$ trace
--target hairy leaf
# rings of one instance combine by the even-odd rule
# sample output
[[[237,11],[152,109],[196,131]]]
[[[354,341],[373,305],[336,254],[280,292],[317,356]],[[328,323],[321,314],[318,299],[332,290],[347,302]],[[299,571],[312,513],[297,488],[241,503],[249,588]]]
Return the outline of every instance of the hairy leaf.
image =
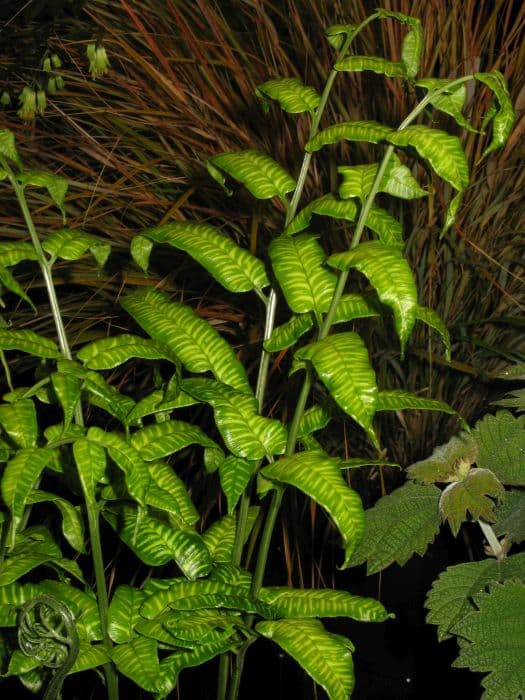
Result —
[[[446,443],[435,448],[429,457],[414,463],[408,467],[407,472],[409,478],[425,484],[436,483],[446,483],[455,482],[463,478],[477,458],[478,449],[477,444],[471,433],[462,432],[458,435],[453,437]]]
[[[505,535],[510,542],[519,543],[525,541],[525,491],[521,489],[511,489],[506,492],[505,500],[497,506],[495,510],[496,520],[492,527],[497,536],[501,536]]]
[[[294,114],[300,113],[308,111],[313,112],[319,104],[321,98],[315,89],[309,86],[304,85],[301,81],[296,78],[281,78],[268,81],[257,86],[256,91],[256,95],[262,99],[267,109],[267,98],[276,100],[284,111]]]
[[[277,196],[283,196],[296,188],[296,182],[282,167],[269,156],[259,151],[252,150],[230,153],[224,153],[210,158],[207,163],[209,172],[215,180],[224,186],[225,180],[224,173],[243,184],[253,196],[259,199],[267,199]]]
[[[503,484],[515,486],[525,486],[525,416],[520,416],[516,419],[509,411],[498,411],[495,416],[488,414],[476,424],[473,434],[479,448],[479,453],[477,459],[478,466],[489,470],[495,474]]]
[[[504,499],[505,492],[501,483],[493,473],[486,469],[473,468],[469,470],[463,479],[449,484],[442,493],[439,504],[440,512],[444,520],[448,522],[455,537],[463,521],[467,519],[469,513],[473,519],[482,518],[486,521],[491,522],[495,521],[494,504],[493,499]]]

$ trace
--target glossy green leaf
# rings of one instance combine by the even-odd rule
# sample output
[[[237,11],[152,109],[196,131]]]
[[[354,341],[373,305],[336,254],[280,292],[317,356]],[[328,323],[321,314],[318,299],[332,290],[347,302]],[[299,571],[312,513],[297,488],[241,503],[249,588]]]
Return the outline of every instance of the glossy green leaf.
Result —
[[[54,391],[62,408],[64,416],[64,428],[66,431],[73,420],[76,408],[80,400],[81,394],[81,383],[79,379],[71,375],[58,372],[51,373],[51,379]]]
[[[331,411],[325,406],[315,405],[304,411],[298,430],[298,438],[300,439],[305,437],[318,430],[322,429],[328,425],[332,417]]]
[[[339,50],[342,46],[347,36],[354,34],[357,28],[357,25],[347,24],[335,24],[325,29],[325,35],[328,41],[335,49]]]
[[[81,641],[79,645],[78,654],[70,672],[70,674],[91,670],[110,662],[111,659],[105,646],[101,644],[89,644],[91,643]]]
[[[97,427],[93,427],[88,430],[87,439],[99,446],[104,448],[115,463],[123,471],[129,495],[141,506],[145,507],[145,494],[149,485],[150,478],[148,469],[146,464],[137,450],[125,440],[123,436],[115,432],[107,432]]]
[[[415,308],[418,304],[417,299],[417,290],[410,267],[399,250],[387,247],[378,241],[370,241],[360,244],[352,250],[330,256],[327,262],[332,266],[342,270],[354,268],[363,273],[368,279],[376,291],[381,302],[391,307],[394,317],[396,330],[400,340],[402,353],[415,323]]]
[[[169,688],[169,693],[173,690],[177,682],[178,675],[183,669],[187,668],[200,666],[220,654],[224,654],[229,651],[235,648],[238,643],[237,639],[230,640],[221,638],[213,642],[199,645],[195,649],[184,651],[179,651],[165,658],[161,663],[161,669],[164,685]]]
[[[19,182],[24,188],[29,185],[39,187],[45,187],[49,195],[61,212],[65,220],[66,213],[64,205],[68,187],[68,183],[66,179],[62,177],[47,171],[24,171],[18,177]]]
[[[448,361],[450,361],[451,353],[451,344],[450,335],[447,328],[439,315],[432,308],[417,305],[415,308],[415,316],[417,320],[421,321],[438,332],[445,346],[445,356]]]
[[[257,96],[263,99],[263,103],[267,103],[267,99],[276,100],[284,111],[293,114],[302,113],[308,111],[313,112],[318,106],[321,98],[315,89],[309,86],[304,85],[301,81],[296,78],[281,78],[268,81],[257,86],[256,91]]]
[[[139,687],[150,693],[160,693],[163,698],[172,690],[171,683],[161,674],[157,651],[157,644],[156,640],[139,637],[111,648],[111,657],[120,673],[131,679]]]
[[[123,541],[146,564],[150,566],[159,566],[174,560],[186,577],[193,581],[200,576],[205,576],[211,569],[211,558],[208,550],[203,540],[196,532],[189,530],[179,530],[150,515],[144,515],[137,524],[138,513],[136,508],[130,505],[108,507],[102,514]]]
[[[441,522],[438,507],[438,503],[441,491],[433,485],[427,486],[411,483],[407,483],[390,494],[380,498],[374,506],[365,512],[365,536],[355,551],[350,564],[352,566],[367,562],[367,574],[371,575],[380,571],[395,562],[402,566],[415,554],[423,555],[439,530]]]
[[[281,237],[273,240],[269,247],[269,252],[274,273],[282,290],[288,305],[294,313],[302,313],[313,311],[318,315],[328,310],[334,292],[337,279],[336,275],[324,266],[326,255],[315,237],[308,234],[301,234],[294,237]]]
[[[140,233],[140,237],[147,238],[154,242],[168,244],[189,254],[198,262],[226,289],[233,292],[243,292],[266,287],[269,283],[263,263],[247,250],[239,246],[230,238],[209,224],[183,221],[170,223],[153,229],[144,230]]]
[[[442,230],[440,236],[441,238],[445,234],[455,221],[458,212],[463,198],[463,193],[459,192],[456,196],[453,197],[448,206],[446,213],[445,219]]]
[[[79,230],[66,228],[62,228],[49,235],[42,244],[45,251],[55,259],[57,258],[65,260],[78,260],[88,251],[92,254],[96,261],[98,266],[102,267],[106,261],[110,253],[110,245],[91,235]]]
[[[367,348],[357,333],[349,332],[330,336],[300,349],[296,354],[297,359],[311,361],[317,373],[338,405],[360,425],[364,428],[374,445],[378,443],[372,426],[377,398],[377,390],[375,374],[370,362]]]
[[[14,162],[21,167],[21,160],[16,148],[15,137],[11,131],[7,129],[0,129],[0,155]]]
[[[125,424],[129,426],[138,425],[142,423],[141,419],[147,416],[163,412],[194,405],[199,402],[181,389],[173,399],[165,400],[165,392],[162,390],[155,390],[146,396],[138,402],[126,417]]]
[[[384,411],[388,410],[393,411],[404,410],[408,409],[438,411],[454,415],[457,412],[446,403],[436,399],[431,399],[402,390],[386,390],[378,392],[376,407],[376,411]]]
[[[489,73],[475,73],[474,77],[481,82],[488,86],[494,94],[498,103],[498,108],[494,113],[492,120],[492,138],[491,142],[484,152],[483,157],[496,150],[506,143],[514,125],[516,118],[508,90],[507,83],[504,76],[498,71],[492,71]]]
[[[69,607],[75,618],[75,623],[80,640],[91,641],[97,641],[102,639],[103,635],[96,597],[89,589],[84,590],[74,587],[70,584],[54,580],[43,580],[38,585],[38,592],[51,596],[63,602]]]
[[[519,544],[525,540],[525,490],[521,489],[511,489],[506,491],[505,500],[497,506],[495,510],[496,520],[492,527],[495,533],[498,537],[505,536],[508,542]]]
[[[460,434],[452,437],[447,443],[437,446],[429,457],[414,463],[408,467],[407,473],[410,478],[423,483],[448,483],[462,479],[476,460],[478,451],[477,443],[471,433],[461,432]]]
[[[229,514],[234,512],[235,507],[241,495],[248,484],[258,464],[258,461],[250,461],[230,455],[223,461],[219,467],[219,471],[221,487],[226,496]]]
[[[381,57],[373,56],[360,56],[356,55],[347,57],[342,60],[335,63],[334,68],[337,71],[347,71],[354,72],[369,71],[390,77],[407,77],[407,69],[403,61],[396,62],[385,59]]]
[[[144,592],[132,586],[126,585],[119,585],[114,593],[109,607],[108,616],[108,633],[112,641],[117,644],[123,644],[138,636],[135,627],[137,623],[143,619],[139,611],[144,601],[146,596]]]
[[[477,461],[478,466],[490,470],[503,484],[515,486],[525,486],[525,416],[514,417],[509,411],[499,411],[494,415],[486,415],[482,420],[478,421],[473,432],[473,436],[477,443],[479,450]]]
[[[448,522],[455,537],[458,533],[462,522],[467,520],[469,513],[473,519],[483,518],[486,522],[493,522],[495,518],[494,508],[495,504],[493,499],[504,499],[505,491],[501,483],[491,471],[484,469],[474,468],[469,470],[463,479],[453,482],[447,486],[441,495],[439,507],[442,518]]]
[[[415,86],[422,87],[428,91],[430,99],[430,103],[436,109],[453,117],[458,125],[474,133],[478,133],[464,116],[462,112],[465,106],[467,98],[467,90],[465,82],[454,86],[455,79],[430,78],[426,78],[417,81]],[[434,96],[431,94],[440,89],[440,93]],[[453,84],[450,89],[445,89],[449,84]]]
[[[358,207],[356,203],[351,200],[346,200],[336,199],[334,195],[330,193],[313,200],[296,215],[285,229],[284,234],[289,235],[299,232],[305,229],[309,226],[311,219],[314,214],[350,221],[355,221],[358,215]]]
[[[235,540],[236,530],[236,519],[234,515],[226,515],[212,523],[212,525],[203,533],[202,537],[208,548],[214,562],[231,562]]]
[[[49,359],[56,359],[62,356],[57,346],[54,342],[31,331],[27,330],[20,331],[0,329],[0,350],[18,350],[39,357]]]
[[[283,458],[260,470],[265,478],[294,486],[312,498],[328,512],[342,536],[345,550],[345,558],[342,568],[347,568],[352,553],[363,536],[364,528],[364,516],[360,496],[350,488],[342,477],[339,461],[319,452],[302,452],[289,457]]]
[[[365,225],[376,234],[384,245],[402,250],[404,246],[402,226],[395,218],[382,208],[372,205],[366,220]],[[413,187],[411,191],[416,191]]]
[[[45,502],[52,503],[58,508],[62,518],[62,531],[65,538],[68,541],[72,548],[81,553],[85,553],[85,542],[83,522],[80,511],[65,499],[48,492],[34,489],[27,495],[26,504],[32,504]]]
[[[309,140],[305,146],[306,152],[314,152],[326,145],[337,143],[340,140],[376,143],[386,140],[391,133],[395,132],[392,128],[375,121],[356,121],[354,122],[344,122],[330,126],[325,129],[320,131],[316,136]]]
[[[194,525],[200,517],[188,493],[184,482],[177,475],[172,467],[161,461],[148,463],[148,467],[152,481],[170,497],[175,511],[182,520],[189,525]]]
[[[111,369],[123,363],[132,358],[137,358],[153,360],[162,359],[167,359],[169,353],[155,342],[130,334],[123,334],[100,339],[84,346],[77,354],[78,359],[82,361],[89,369],[97,370],[104,369]]]
[[[421,188],[408,167],[401,162],[398,156],[394,152],[389,159],[383,177],[379,183],[378,192],[383,192],[401,198],[410,200],[427,196],[428,192]],[[367,198],[371,190],[379,168],[379,164],[369,164],[365,165],[345,166],[338,167],[338,173],[344,177],[339,189],[339,194],[342,199],[356,197],[363,201]],[[372,215],[372,224],[375,219]]]
[[[285,450],[287,439],[287,432],[285,426],[279,421],[258,415],[257,401],[253,395],[240,392],[224,384],[208,380],[201,380],[200,383],[195,382],[190,391],[197,399],[210,403],[214,410],[215,421],[225,443],[234,456],[250,460],[256,460],[268,456],[282,454]]]
[[[375,295],[367,294],[353,294],[342,295],[337,307],[333,322],[335,324],[346,322],[359,318],[375,317],[380,315],[380,306]]]
[[[248,150],[237,152],[220,154],[209,159],[207,163],[209,172],[216,181],[224,186],[225,180],[224,173],[243,184],[253,196],[259,199],[267,199],[277,196],[283,196],[295,189],[297,183],[280,165],[269,156],[257,150]]]
[[[169,300],[167,296],[154,289],[145,289],[132,293],[121,302],[123,307],[151,337],[169,348],[191,372],[201,372],[212,371],[218,380],[242,390],[249,390],[249,383],[244,369],[230,346],[211,325],[199,317],[187,306]]]
[[[237,614],[226,614],[221,610],[205,609],[185,612],[178,611],[167,613],[165,617],[164,627],[180,642],[189,646],[198,647],[203,644],[230,637],[234,632],[236,627],[244,627],[244,624]],[[145,625],[141,625],[141,633]]]
[[[472,671],[488,673],[481,682],[485,690],[483,696],[484,700],[516,700],[524,695],[525,683],[525,627],[522,622],[525,617],[525,583],[518,581],[507,581],[503,583],[491,583],[488,592],[479,592],[473,597],[477,609],[464,617],[453,626],[452,632],[467,641],[461,644],[458,658],[453,663],[453,667],[468,668]]]
[[[263,636],[273,641],[291,656],[313,679],[317,683],[324,688],[330,700],[348,700],[353,690],[355,682],[352,657],[353,646],[349,640],[342,636],[330,633],[325,629],[320,621],[311,619],[264,621],[256,624],[256,631]]]
[[[14,266],[23,261],[38,260],[38,257],[32,244],[30,243],[19,241],[8,241],[0,243],[0,265],[7,267]]]
[[[96,443],[84,438],[80,438],[73,443],[73,453],[77,468],[77,473],[83,490],[84,496],[90,507],[95,507],[95,492],[97,484],[102,480],[106,467],[106,452],[104,448]]]
[[[122,394],[108,383],[102,375],[94,371],[84,371],[83,376],[82,388],[86,392],[88,401],[93,405],[96,405],[118,419],[121,423],[125,423],[127,415],[133,410],[135,403],[131,398]]]
[[[169,420],[162,423],[152,424],[134,433],[131,438],[131,443],[145,461],[151,461],[161,459],[181,450],[189,445],[196,444],[201,446],[216,447],[216,443],[207,436],[198,426],[178,420]]]
[[[10,271],[6,268],[0,265],[0,291],[1,293],[2,287],[14,294],[31,306],[36,313],[36,308],[28,295],[17,281]],[[4,305],[2,301],[0,296],[0,304]]]
[[[420,21],[414,18],[415,20],[410,30],[405,37],[402,44],[401,59],[405,67],[406,75],[409,78],[414,78],[418,73],[424,46],[424,39]]]
[[[345,591],[327,589],[323,590],[307,589],[296,589],[283,587],[262,588],[259,594],[259,598],[276,610],[279,617],[292,618],[331,617],[346,617],[365,622],[381,622],[391,617],[380,602],[372,598],[367,598],[351,594]]]
[[[39,432],[37,415],[34,402],[30,399],[22,399],[10,404],[0,404],[0,425],[13,443],[17,446],[23,448],[29,448],[36,447]]]
[[[311,314],[295,315],[287,322],[273,329],[271,337],[264,341],[263,345],[266,352],[275,352],[293,346],[298,339],[312,328],[314,321]]]
[[[2,477],[1,490],[3,500],[10,512],[11,516],[8,538],[9,547],[14,547],[17,528],[22,521],[29,495],[44,469],[53,456],[53,450],[46,448],[28,447],[18,451],[12,459],[7,463]]]

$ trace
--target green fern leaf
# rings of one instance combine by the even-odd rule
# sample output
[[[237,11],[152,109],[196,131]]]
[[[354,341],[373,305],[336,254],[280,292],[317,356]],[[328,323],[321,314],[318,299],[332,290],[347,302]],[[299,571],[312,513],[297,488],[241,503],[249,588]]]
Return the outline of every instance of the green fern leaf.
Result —
[[[415,308],[415,315],[416,319],[421,321],[438,332],[445,346],[445,358],[450,362],[451,354],[451,344],[450,335],[444,323],[438,314],[432,308],[417,305]]]
[[[264,341],[264,349],[268,352],[274,352],[291,347],[303,335],[313,326],[314,322],[312,314],[305,314],[295,315],[288,321],[280,326],[276,327],[272,332],[270,338]]]
[[[61,212],[65,221],[66,215],[64,206],[65,198],[68,188],[68,181],[64,178],[53,173],[45,171],[24,171],[18,177],[19,182],[24,188],[29,185],[39,187],[43,187],[47,189],[49,195]]]
[[[306,143],[305,148],[306,152],[314,152],[326,145],[334,144],[341,140],[375,143],[386,140],[388,136],[394,132],[392,128],[375,121],[356,121],[354,122],[345,122],[330,126],[320,132]]]
[[[14,266],[23,261],[38,260],[37,254],[32,244],[30,243],[14,241],[10,241],[0,243],[0,265],[4,267]]]
[[[491,142],[484,152],[483,157],[504,145],[507,141],[516,120],[505,77],[498,71],[494,70],[489,73],[475,73],[474,77],[481,82],[488,86],[493,92],[498,103],[498,107],[491,116],[492,124],[492,138]]]
[[[302,113],[307,111],[312,112],[316,109],[320,101],[320,96],[314,88],[304,85],[301,81],[296,78],[281,78],[268,81],[257,86],[256,91],[256,95],[263,100],[263,105],[265,105],[267,111],[267,98],[276,100],[284,111],[293,114]]]
[[[216,443],[212,440],[197,426],[181,421],[169,420],[161,423],[152,424],[134,433],[131,438],[131,444],[139,453],[144,461],[151,461],[161,459],[170,455],[192,444],[208,447],[217,447]]]
[[[438,411],[454,415],[456,412],[449,405],[442,401],[419,396],[410,392],[402,390],[379,391],[377,398],[376,412],[381,411],[389,410],[393,411],[410,409]]]
[[[169,353],[155,342],[129,334],[122,334],[98,340],[83,347],[77,354],[77,358],[83,362],[89,369],[97,370],[104,369],[111,369],[120,365],[132,358],[139,358],[152,360],[161,359],[169,359]]]
[[[0,404],[0,424],[5,432],[15,445],[24,448],[29,448],[36,447],[39,433],[39,429],[36,410],[33,400],[29,399],[21,399],[11,404]]]
[[[297,183],[282,167],[269,156],[256,150],[248,150],[232,153],[224,153],[210,158],[207,163],[210,174],[220,184],[224,186],[225,182],[224,173],[245,185],[252,195],[259,199],[267,199],[277,196],[284,196],[295,189]]]
[[[171,503],[171,509],[167,512],[176,512],[183,522],[191,526],[195,524],[200,517],[188,493],[184,483],[175,472],[173,468],[164,462],[160,461],[148,463],[149,472],[153,483],[149,485],[148,494],[153,484],[169,496]]]
[[[228,507],[228,512],[233,513],[236,505],[241,495],[248,484],[258,465],[258,461],[250,461],[230,455],[220,464],[219,469],[221,488],[226,496]]]
[[[18,331],[0,329],[0,350],[18,350],[39,357],[49,359],[58,359],[62,356],[56,344],[52,341],[33,332],[28,330]]]
[[[50,234],[43,243],[44,250],[55,259],[57,258],[65,260],[77,260],[81,257],[89,250],[93,256],[99,268],[103,267],[110,253],[111,248],[109,244],[93,236],[78,230],[72,229],[64,228]]]
[[[352,72],[369,71],[390,77],[407,77],[406,67],[403,61],[395,62],[376,56],[350,56],[334,64],[334,69],[338,71],[348,71]]]
[[[384,192],[396,197],[410,200],[427,196],[428,192],[421,188],[408,167],[402,163],[397,155],[393,153],[388,161],[386,169],[380,182],[378,192]],[[339,196],[343,199],[355,197],[364,202],[370,193],[379,168],[379,164],[369,164],[365,165],[343,166],[338,167],[338,173],[342,174],[343,180],[339,188]]]
[[[124,585],[119,585],[115,591],[112,598],[108,613],[108,633],[112,641],[118,644],[123,644],[138,636],[138,634],[135,630],[135,626],[143,619],[139,611],[146,597],[144,592],[132,586]]]

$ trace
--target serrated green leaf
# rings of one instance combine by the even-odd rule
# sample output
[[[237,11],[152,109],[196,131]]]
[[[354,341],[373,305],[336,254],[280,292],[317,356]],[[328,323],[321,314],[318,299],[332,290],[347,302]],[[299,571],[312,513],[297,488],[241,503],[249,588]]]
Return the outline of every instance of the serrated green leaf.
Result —
[[[18,350],[39,357],[49,359],[58,359],[62,356],[57,346],[54,342],[31,331],[27,330],[17,331],[0,329],[0,350]]]
[[[506,492],[505,500],[496,506],[495,512],[496,520],[492,527],[495,533],[499,537],[505,535],[508,541],[519,544],[525,540],[525,491],[520,489],[511,489]]]
[[[274,352],[291,347],[303,335],[313,326],[314,322],[313,318],[311,314],[295,315],[287,322],[273,329],[270,338],[264,341],[263,345],[266,352]]]
[[[0,425],[10,439],[17,447],[28,448],[36,447],[39,431],[37,415],[35,405],[32,399],[21,399],[11,404],[0,404]]]
[[[155,484],[170,496],[175,510],[181,519],[189,525],[194,525],[198,519],[199,515],[187,491],[183,481],[177,476],[172,467],[161,461],[148,463],[148,468],[152,479]]]
[[[380,602],[374,599],[353,595],[345,591],[333,590],[296,589],[284,587],[269,587],[260,589],[259,598],[276,610],[279,617],[292,618],[331,617],[346,617],[365,622],[381,622],[391,617]]]
[[[503,583],[493,583],[487,592],[478,593],[474,598],[477,609],[464,617],[454,625],[451,631],[469,641],[460,647],[459,657],[452,663],[454,667],[467,668],[476,672],[489,673],[481,680],[485,690],[483,696],[484,700],[515,700],[522,696],[525,688],[525,627],[522,622],[525,617],[525,584],[517,581],[507,581]]]
[[[76,356],[90,369],[97,370],[114,368],[132,358],[137,358],[153,360],[160,359],[169,359],[169,353],[154,341],[145,339],[131,334],[123,334],[100,339],[82,347]]]
[[[403,61],[395,62],[376,56],[348,56],[342,60],[335,63],[334,68],[337,71],[356,72],[369,71],[389,77],[408,77],[407,73],[407,69]]]
[[[216,443],[207,436],[198,426],[178,420],[169,420],[162,423],[152,424],[134,433],[131,438],[131,444],[145,461],[151,461],[164,458],[190,445],[195,444],[206,447],[217,447]]]
[[[353,690],[355,682],[353,669],[352,652],[354,648],[350,641],[344,637],[327,632],[320,621],[307,619],[264,621],[256,624],[256,631],[263,636],[275,642],[285,651],[320,685],[324,688],[331,700],[348,700]]]
[[[62,517],[62,531],[66,540],[68,541],[72,548],[81,553],[86,553],[83,522],[80,511],[65,499],[48,492],[34,489],[27,495],[26,504],[32,504],[46,502],[53,503],[58,509]]]
[[[152,566],[159,566],[174,560],[186,577],[192,580],[209,573],[212,564],[210,555],[202,538],[194,531],[177,529],[150,515],[144,515],[137,524],[138,510],[130,505],[121,505],[108,508],[103,512],[104,517],[119,536],[145,564]]]
[[[269,252],[274,273],[282,290],[288,305],[294,313],[303,313],[313,311],[318,315],[328,310],[335,289],[337,278],[335,274],[324,266],[326,255],[314,236],[307,234],[301,234],[294,237],[281,237],[273,240],[269,247]]]
[[[450,335],[446,326],[438,314],[432,308],[417,305],[415,309],[415,319],[421,321],[438,332],[445,346],[445,356],[448,361],[450,361],[451,355],[451,344]]]
[[[376,407],[376,412],[381,411],[389,410],[393,411],[410,409],[438,411],[454,415],[457,412],[446,403],[436,399],[432,399],[420,396],[407,391],[397,390],[387,390],[378,392]]]
[[[328,512],[342,536],[345,550],[345,558],[342,568],[347,568],[352,554],[362,537],[364,530],[364,517],[360,496],[349,487],[342,476],[339,461],[317,452],[303,452],[283,458],[261,469],[264,478],[295,486],[309,496]]]
[[[153,339],[168,347],[191,372],[201,372],[212,371],[218,380],[242,390],[250,390],[245,370],[228,343],[207,322],[200,318],[187,306],[169,300],[167,296],[154,289],[145,289],[133,293],[122,301],[122,306]]]
[[[77,473],[83,489],[84,497],[92,508],[95,504],[95,490],[97,485],[101,480],[106,468],[106,453],[104,448],[96,443],[84,438],[80,438],[73,443],[73,453],[77,468]]]
[[[408,467],[407,472],[408,477],[424,484],[454,482],[463,478],[477,458],[478,450],[477,442],[471,433],[461,432],[460,434],[451,438],[447,443],[437,446],[429,457],[414,463]]]
[[[79,230],[66,228],[62,228],[54,232],[45,239],[42,245],[45,251],[54,258],[72,261],[79,259],[89,250],[95,259],[99,267],[102,267],[110,253],[110,245],[91,235]]]
[[[487,559],[450,566],[433,582],[432,587],[427,597],[425,605],[429,611],[426,619],[427,623],[436,625],[438,638],[441,641],[451,637],[453,625],[474,610],[473,601],[474,596],[483,591],[491,581],[503,581],[515,578],[525,579],[525,551],[505,558],[501,562],[494,559]]]
[[[9,129],[0,129],[0,155],[1,155],[21,166],[21,160],[16,148],[14,135]]]
[[[491,142],[484,152],[482,157],[485,157],[505,144],[513,128],[516,118],[508,90],[507,82],[501,72],[495,70],[488,73],[475,73],[473,77],[488,86],[494,94],[498,103],[498,108],[491,119],[492,121],[492,138]]]
[[[9,547],[14,547],[17,528],[22,521],[29,495],[44,469],[53,456],[53,450],[46,448],[29,447],[19,450],[6,465],[2,476],[1,491],[3,500],[10,512],[11,518],[7,539]]]
[[[387,247],[378,241],[371,241],[360,244],[352,250],[330,256],[327,263],[343,271],[353,267],[363,273],[368,279],[374,288],[381,302],[392,308],[396,330],[400,341],[402,354],[415,322],[415,309],[418,304],[417,299],[417,290],[409,264],[399,250]]]
[[[263,263],[248,251],[238,245],[227,236],[211,225],[200,223],[183,221],[170,223],[153,229],[142,231],[139,235],[154,242],[168,244],[189,254],[200,264],[226,289],[233,292],[243,292],[266,287],[269,283]]]
[[[36,308],[28,295],[20,285],[12,274],[7,268],[0,266],[0,293],[2,287],[11,292],[30,305],[36,314]],[[0,297],[0,304],[3,305]]]
[[[108,633],[111,640],[117,644],[125,643],[138,636],[135,627],[137,623],[143,619],[139,611],[146,597],[144,592],[132,586],[124,585],[119,585],[114,593],[108,611]]]
[[[365,511],[365,528],[366,536],[356,550],[350,562],[351,567],[367,561],[367,574],[371,575],[385,568],[394,562],[404,565],[414,553],[422,556],[438,532],[441,522],[438,507],[438,503],[441,491],[433,485],[425,486],[412,483],[407,483],[390,494],[380,498],[372,508]]]
[[[486,469],[474,468],[469,470],[463,479],[449,484],[441,495],[439,507],[443,520],[447,520],[455,537],[463,521],[467,520],[468,514],[475,519],[483,518],[487,522],[495,521],[494,503],[493,499],[504,499],[505,492],[501,483],[493,473]]]
[[[388,161],[387,166],[379,184],[378,192],[384,192],[396,197],[410,200],[427,196],[428,192],[421,188],[408,167],[402,163],[397,155],[393,153]],[[369,165],[342,166],[338,167],[338,173],[343,176],[343,181],[339,188],[339,194],[342,199],[357,197],[363,202],[368,197],[378,172],[379,164],[367,164]]]
[[[44,187],[48,190],[49,195],[61,212],[65,221],[66,215],[64,204],[68,187],[68,183],[66,179],[62,177],[46,171],[24,171],[18,177],[19,182],[24,188],[29,185],[39,187]]]
[[[14,266],[23,261],[30,261],[38,260],[38,257],[34,248],[31,243],[15,241],[0,242],[0,265],[7,267]]]
[[[227,447],[235,456],[249,460],[256,460],[268,456],[282,454],[285,450],[287,439],[287,432],[285,427],[280,421],[264,417],[259,415],[257,401],[253,395],[240,392],[225,384],[209,380],[194,381],[189,390],[199,400],[209,402],[214,410],[215,422]]]
[[[232,514],[241,495],[248,484],[258,465],[258,461],[250,461],[230,455],[223,460],[219,467],[219,471],[221,487],[226,497],[228,506],[228,512]]]
[[[282,109],[287,112],[293,114],[302,113],[308,111],[313,112],[319,104],[321,98],[315,89],[309,86],[304,85],[301,81],[296,78],[281,78],[268,81],[257,86],[255,91],[257,96],[265,101],[269,98],[277,101]]]
[[[297,183],[279,164],[266,154],[256,150],[246,150],[241,152],[225,153],[215,156],[208,160],[208,169],[212,177],[222,185],[224,185],[225,179],[223,173],[242,183],[255,198],[262,199],[267,199],[277,196],[283,196],[295,189]]]
[[[473,434],[479,449],[477,461],[478,466],[490,470],[504,484],[514,486],[525,486],[525,416],[514,417],[509,411],[499,411],[494,415],[487,415],[481,420],[477,422]]]
[[[366,346],[358,334],[351,332],[330,336],[300,349],[296,354],[297,359],[311,361],[317,373],[338,405],[360,425],[364,428],[374,445],[378,445],[373,426],[373,421],[378,390],[376,384],[375,372],[371,366]]]
[[[341,140],[376,143],[387,140],[388,136],[394,132],[392,128],[375,121],[356,121],[354,122],[344,122],[330,126],[325,129],[320,131],[316,136],[309,140],[305,146],[306,152],[314,152],[327,145],[336,143]]]

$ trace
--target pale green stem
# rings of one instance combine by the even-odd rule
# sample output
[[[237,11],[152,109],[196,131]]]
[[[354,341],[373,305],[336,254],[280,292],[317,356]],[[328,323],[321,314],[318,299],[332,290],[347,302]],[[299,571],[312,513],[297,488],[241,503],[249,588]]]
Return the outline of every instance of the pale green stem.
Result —
[[[497,537],[491,525],[485,522],[481,519],[477,519],[477,522],[481,529],[494,555],[498,561],[502,561],[506,555],[505,551]]]

